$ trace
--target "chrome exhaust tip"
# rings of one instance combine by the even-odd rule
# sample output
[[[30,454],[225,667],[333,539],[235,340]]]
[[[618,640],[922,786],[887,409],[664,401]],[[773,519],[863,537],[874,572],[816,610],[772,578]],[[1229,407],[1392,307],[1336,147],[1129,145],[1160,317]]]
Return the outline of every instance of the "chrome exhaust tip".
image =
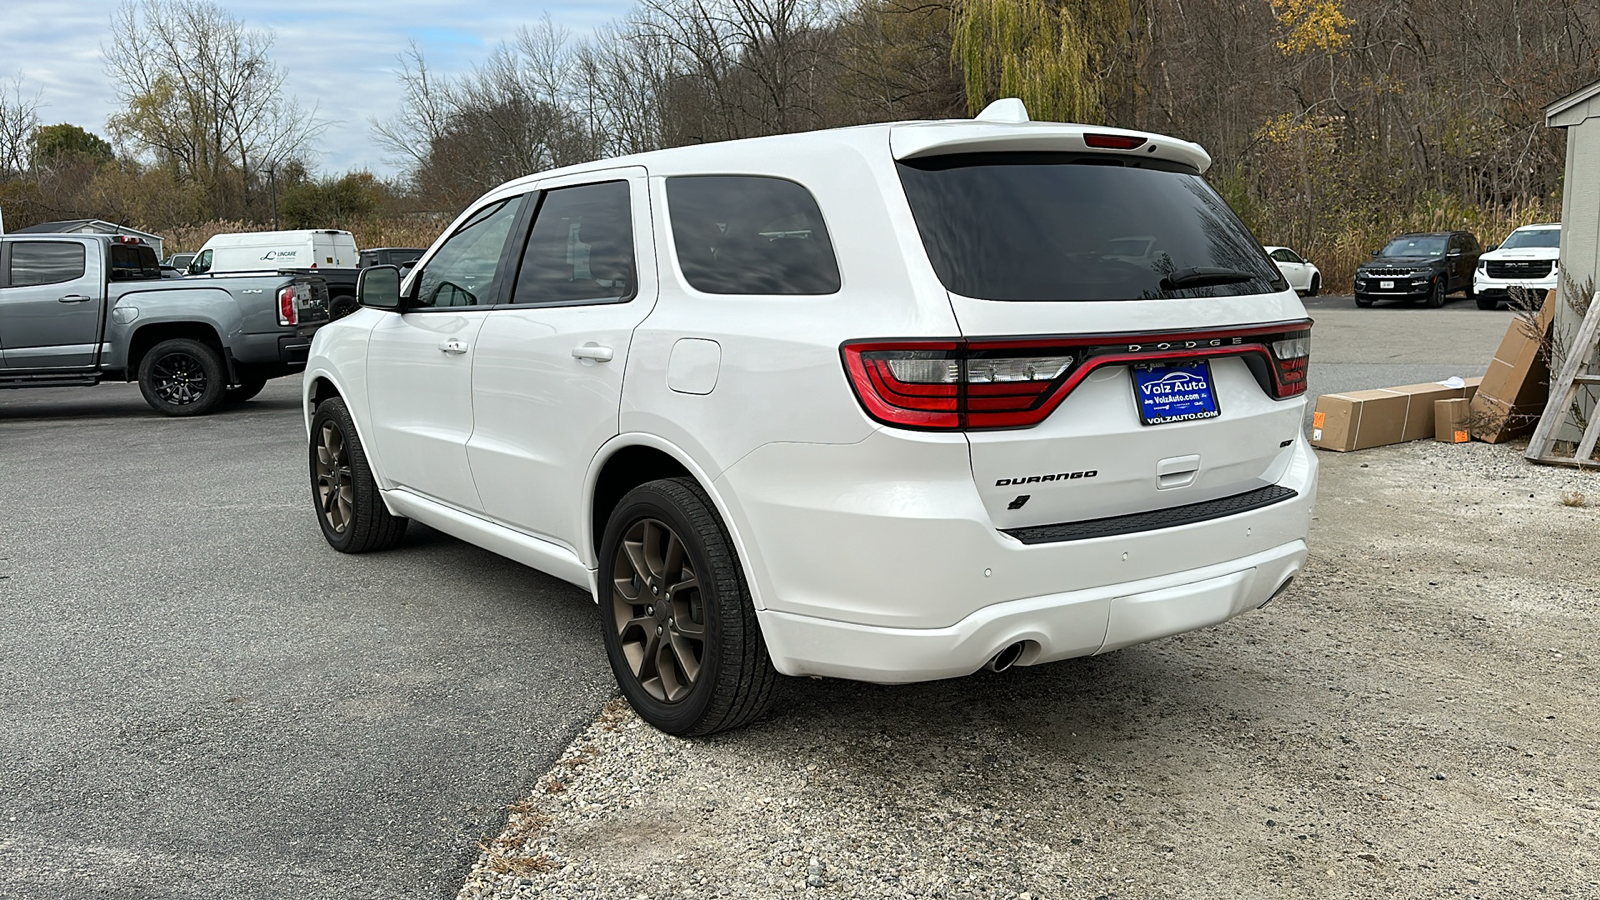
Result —
[[[985,664],[984,668],[992,672],[1004,672],[1015,664],[1022,654],[1026,646],[1025,642],[1018,641],[1008,646],[998,652]]]
[[[1269,597],[1269,598],[1256,607],[1257,610],[1264,609],[1267,605],[1287,591],[1294,581],[1296,577],[1292,575],[1288,578],[1284,580]]]

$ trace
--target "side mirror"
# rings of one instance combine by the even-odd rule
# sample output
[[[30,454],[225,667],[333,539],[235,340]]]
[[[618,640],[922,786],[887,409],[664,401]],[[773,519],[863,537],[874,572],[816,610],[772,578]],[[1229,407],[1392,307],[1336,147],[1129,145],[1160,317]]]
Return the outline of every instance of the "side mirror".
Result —
[[[1449,250],[1447,255],[1452,258],[1461,256],[1463,252],[1460,248],[1457,248]]]
[[[1491,252],[1499,248],[1499,244],[1491,244],[1486,248],[1485,252]]]
[[[356,291],[357,300],[359,305],[388,310],[399,310],[401,306],[400,277],[398,268],[394,266],[373,266],[361,270],[358,276]]]
[[[1370,255],[1375,258],[1379,256],[1382,250],[1373,250]]]

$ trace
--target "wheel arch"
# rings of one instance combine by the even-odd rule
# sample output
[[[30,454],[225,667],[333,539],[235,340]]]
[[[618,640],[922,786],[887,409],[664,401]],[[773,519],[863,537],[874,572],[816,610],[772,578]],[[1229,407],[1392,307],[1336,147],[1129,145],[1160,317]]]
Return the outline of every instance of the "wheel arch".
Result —
[[[125,371],[129,380],[136,380],[138,372],[145,356],[151,348],[166,340],[187,338],[204,343],[216,352],[223,365],[225,375],[231,383],[234,377],[231,357],[226,348],[217,329],[208,323],[195,321],[168,321],[145,324],[136,329],[130,337]]]
[[[752,557],[729,507],[714,485],[712,477],[684,450],[671,442],[654,435],[634,433],[618,435],[604,445],[595,456],[585,481],[583,500],[585,520],[580,535],[579,556],[594,573],[600,565],[599,549],[609,516],[626,493],[641,484],[661,478],[691,477],[709,497],[737,553],[753,603],[758,610],[765,607],[752,566]],[[597,575],[592,594],[598,596]]]

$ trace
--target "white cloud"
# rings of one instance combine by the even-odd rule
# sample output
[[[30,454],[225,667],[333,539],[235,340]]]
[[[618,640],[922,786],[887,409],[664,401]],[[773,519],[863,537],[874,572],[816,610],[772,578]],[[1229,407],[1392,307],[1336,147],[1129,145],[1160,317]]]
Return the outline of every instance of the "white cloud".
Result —
[[[391,119],[398,111],[396,72],[399,54],[415,39],[432,68],[441,74],[463,73],[524,24],[532,24],[545,14],[578,37],[625,14],[633,4],[627,0],[552,3],[542,6],[504,2],[449,2],[445,0],[392,0],[388,2],[331,2],[320,0],[223,0],[222,7],[249,27],[272,29],[275,34],[274,60],[288,71],[286,91],[331,124],[318,143],[320,169],[333,174],[362,167],[382,176],[395,174],[389,155],[372,141],[368,119]],[[104,135],[107,119],[116,111],[115,88],[102,69],[101,44],[108,41],[112,5],[79,6],[55,0],[4,0],[4,14],[0,16],[0,82],[21,73],[25,95],[39,94],[41,119],[47,123],[70,122]]]

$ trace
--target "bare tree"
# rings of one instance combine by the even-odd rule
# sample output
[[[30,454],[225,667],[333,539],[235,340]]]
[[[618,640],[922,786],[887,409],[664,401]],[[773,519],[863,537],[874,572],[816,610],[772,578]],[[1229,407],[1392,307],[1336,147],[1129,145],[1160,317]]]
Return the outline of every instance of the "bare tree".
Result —
[[[24,96],[22,79],[19,74],[10,81],[9,89],[0,83],[0,181],[20,177],[28,171],[33,136],[39,125],[38,113],[39,96]]]
[[[248,209],[251,188],[268,168],[307,154],[325,126],[282,90],[286,74],[269,56],[275,38],[269,30],[248,28],[209,0],[129,0],[113,13],[111,43],[103,48],[105,66],[124,109],[110,120],[113,138],[167,168],[176,178],[200,185],[209,195],[214,215],[239,215]]]

